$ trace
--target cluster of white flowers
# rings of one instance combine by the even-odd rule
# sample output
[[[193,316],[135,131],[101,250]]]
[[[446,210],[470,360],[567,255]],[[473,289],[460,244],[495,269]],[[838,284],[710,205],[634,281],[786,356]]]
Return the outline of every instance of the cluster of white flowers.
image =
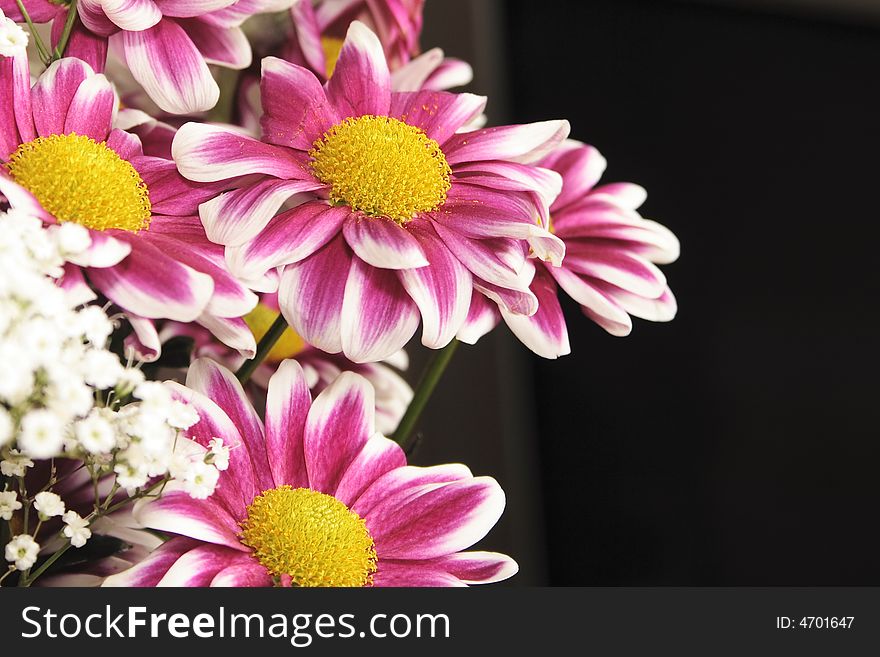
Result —
[[[27,491],[29,471],[40,461],[62,458],[80,460],[93,478],[114,492],[124,488],[132,498],[148,494],[172,480],[197,499],[212,495],[220,473],[228,463],[228,449],[219,442],[206,449],[179,434],[199,421],[198,414],[184,402],[174,399],[167,385],[146,380],[139,367],[125,366],[107,346],[115,325],[103,308],[95,305],[82,306],[78,289],[59,285],[66,261],[82,255],[90,246],[90,236],[84,227],[70,223],[45,228],[40,220],[14,210],[0,213],[0,360],[4,370],[0,382],[0,471],[8,480],[0,494],[0,519],[7,521],[32,507],[41,524],[54,519],[56,535],[59,516],[64,524],[59,533],[74,547],[82,547],[91,536],[90,526],[102,500],[97,500],[85,518],[67,506],[58,493],[45,489],[30,497]],[[43,538],[25,532],[12,537],[5,549],[5,558],[19,570],[28,570],[37,560]]]

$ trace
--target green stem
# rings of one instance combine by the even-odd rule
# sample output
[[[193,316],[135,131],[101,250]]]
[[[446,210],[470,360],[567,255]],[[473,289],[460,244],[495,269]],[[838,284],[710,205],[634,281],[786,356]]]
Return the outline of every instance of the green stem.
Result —
[[[400,445],[405,448],[408,446],[421,414],[456,350],[460,341],[453,339],[448,345],[434,354],[425,369],[416,387],[414,396],[392,437]]]
[[[243,363],[236,373],[236,376],[242,384],[246,383],[256,369],[263,361],[287,328],[287,323],[282,314],[279,314],[267,332],[258,343],[256,352],[254,358]]]
[[[16,0],[17,7],[30,30],[30,35],[34,42],[43,63],[47,65],[51,61],[51,57],[47,49],[43,43],[36,30],[36,28],[23,4],[22,0]]]
[[[22,582],[23,582],[22,586],[27,587],[34,581],[44,572],[73,545],[68,541],[64,546],[60,548],[54,553],[47,560],[41,564],[39,568],[32,573],[28,575],[23,576]]]
[[[63,57],[77,16],[77,0],[71,0],[62,34],[55,49],[51,59],[54,61]]]

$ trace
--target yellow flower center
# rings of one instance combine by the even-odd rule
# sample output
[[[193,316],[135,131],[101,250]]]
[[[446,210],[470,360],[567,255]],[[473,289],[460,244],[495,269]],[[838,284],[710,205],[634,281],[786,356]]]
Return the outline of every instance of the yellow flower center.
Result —
[[[320,40],[325,57],[326,67],[326,76],[328,80],[333,74],[342,48],[345,41],[338,38],[322,36]]]
[[[372,584],[372,578],[377,569],[377,556],[374,543],[363,520],[334,497],[305,488],[295,488],[285,485],[264,492],[255,498],[247,510],[247,517],[241,524],[242,530],[241,541],[252,549],[255,557],[275,577],[290,575],[292,586],[307,587],[360,587]]]
[[[330,199],[334,204],[343,204],[373,216],[388,217],[403,225],[420,213],[435,210],[445,202],[450,183],[451,170],[438,143],[420,129],[393,118],[384,116],[365,115],[346,119],[325,132],[309,152],[314,173],[323,182],[331,186]]]
[[[74,222],[95,230],[119,229],[134,232],[149,228],[151,209],[147,187],[131,163],[123,159],[104,142],[98,143],[86,136],[71,133],[38,138],[20,145],[5,165],[14,180],[33,194],[44,208],[62,222]]]
[[[306,347],[306,342],[288,326],[281,336],[267,355],[266,360],[270,362],[277,362],[294,356],[302,351]],[[251,312],[243,317],[258,343],[264,337],[280,313],[260,302]]]

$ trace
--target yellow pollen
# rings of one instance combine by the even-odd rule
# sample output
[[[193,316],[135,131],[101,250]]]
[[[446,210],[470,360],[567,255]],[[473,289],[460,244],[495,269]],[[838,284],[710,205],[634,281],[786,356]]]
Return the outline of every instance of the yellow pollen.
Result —
[[[325,56],[326,68],[326,76],[328,80],[333,74],[342,48],[345,41],[338,38],[321,36],[320,41]]]
[[[134,167],[102,142],[98,143],[86,136],[71,133],[38,138],[20,145],[5,165],[14,180],[33,194],[44,208],[62,222],[74,222],[95,230],[119,229],[134,232],[147,229],[150,223],[151,207],[147,187]]]
[[[420,213],[433,211],[444,203],[450,186],[451,170],[438,143],[418,128],[391,117],[367,115],[346,119],[325,132],[309,152],[313,171],[321,181],[331,186],[330,199],[336,205],[347,205],[368,215],[390,218],[403,225]]]
[[[334,497],[305,488],[295,488],[285,485],[264,492],[255,498],[247,510],[247,517],[241,524],[242,530],[241,541],[252,549],[255,557],[275,577],[290,576],[292,585],[302,587],[360,587],[372,584],[372,577],[377,569],[377,556],[374,543],[363,520]]]
[[[307,344],[298,334],[288,327],[266,356],[266,360],[270,362],[276,362],[293,357],[302,351]],[[279,312],[260,302],[251,312],[243,317],[258,343],[264,337],[278,316]]]

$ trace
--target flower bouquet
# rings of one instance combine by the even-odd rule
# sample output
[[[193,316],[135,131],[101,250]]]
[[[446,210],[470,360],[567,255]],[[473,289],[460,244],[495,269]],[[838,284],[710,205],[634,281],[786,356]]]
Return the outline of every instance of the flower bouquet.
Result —
[[[495,479],[474,475],[464,464],[409,466],[407,456],[422,411],[458,343],[473,344],[503,321],[525,346],[546,359],[570,353],[559,288],[608,334],[628,335],[634,318],[672,320],[677,304],[658,266],[678,258],[678,241],[668,229],[638,214],[646,192],[634,183],[599,184],[606,162],[595,148],[570,139],[567,120],[486,127],[486,97],[448,90],[470,82],[469,64],[420,47],[422,0],[0,0],[0,541],[6,557],[3,586],[458,586],[504,580],[518,572],[514,558],[471,548],[490,531],[504,511],[505,495]],[[421,346],[436,351],[414,391],[406,381],[407,348],[421,325]]]

